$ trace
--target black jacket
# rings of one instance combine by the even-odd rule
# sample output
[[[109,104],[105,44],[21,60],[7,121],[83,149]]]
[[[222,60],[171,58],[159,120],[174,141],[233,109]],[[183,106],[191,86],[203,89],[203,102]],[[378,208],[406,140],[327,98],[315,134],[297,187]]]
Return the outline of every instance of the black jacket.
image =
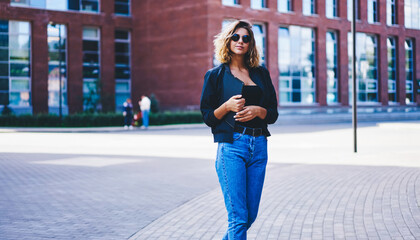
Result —
[[[223,84],[225,74],[231,74],[230,70],[227,64],[222,64],[210,70],[205,75],[200,104],[200,108],[204,122],[210,127],[211,127],[215,142],[233,142],[233,127],[226,120],[227,117],[231,118],[234,115],[227,115],[220,120],[215,117],[214,110],[224,103],[224,98],[222,100],[223,86],[229,86],[229,83]],[[272,124],[278,119],[277,102],[277,96],[270,77],[268,70],[261,66],[249,70],[250,77],[254,83],[260,87],[263,92],[263,96],[259,105],[267,110],[267,114],[265,119],[263,119],[264,123],[263,131],[266,136],[271,136],[267,128],[267,124]],[[241,94],[240,92],[235,94]]]

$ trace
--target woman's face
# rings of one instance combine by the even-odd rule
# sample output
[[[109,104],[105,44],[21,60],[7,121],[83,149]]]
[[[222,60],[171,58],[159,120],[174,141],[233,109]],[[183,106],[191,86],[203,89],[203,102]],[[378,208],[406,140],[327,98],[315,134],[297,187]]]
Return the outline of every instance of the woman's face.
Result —
[[[250,35],[249,34],[247,30],[243,28],[239,28],[233,33],[240,36],[238,40],[236,41],[233,40],[237,40],[234,38],[230,40],[230,50],[235,54],[240,55],[244,55],[248,52],[250,40]],[[246,36],[245,38],[248,38],[249,40],[247,43],[244,42],[244,36]]]

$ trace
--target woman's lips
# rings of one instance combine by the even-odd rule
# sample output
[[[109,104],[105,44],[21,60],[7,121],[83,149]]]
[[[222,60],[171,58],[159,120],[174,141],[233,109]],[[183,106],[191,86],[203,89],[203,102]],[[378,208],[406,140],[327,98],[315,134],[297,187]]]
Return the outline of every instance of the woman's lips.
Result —
[[[237,49],[243,50],[245,48],[241,46],[236,46]]]

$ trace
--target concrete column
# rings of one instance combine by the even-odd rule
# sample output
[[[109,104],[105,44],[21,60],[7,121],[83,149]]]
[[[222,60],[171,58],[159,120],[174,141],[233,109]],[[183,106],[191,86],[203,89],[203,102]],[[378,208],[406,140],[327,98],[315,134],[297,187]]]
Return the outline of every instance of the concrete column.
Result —
[[[267,8],[271,9],[275,11],[277,11],[278,6],[277,5],[277,1],[279,0],[266,0],[267,2]]]
[[[32,33],[31,37],[32,39],[32,44],[31,48],[32,52],[31,59],[31,87],[33,112],[33,114],[44,113],[48,113],[48,55],[47,34],[47,30],[48,18],[43,19],[38,19],[38,21],[33,21],[31,25]]]
[[[251,4],[251,0],[240,0],[239,3],[241,5],[245,8],[250,8]]]
[[[83,28],[82,23],[75,19],[69,22],[68,27],[68,33],[67,37],[68,45],[67,58],[68,62],[67,66],[68,88],[68,100],[69,112],[70,114],[84,111],[83,110],[83,51],[82,53],[83,45],[83,34],[82,36]]]
[[[386,25],[386,12],[387,0],[377,0],[378,12],[378,20],[382,25]]]
[[[358,13],[359,19],[363,22],[367,22],[367,1],[369,0],[355,0],[358,1]]]
[[[338,98],[340,103],[344,106],[349,106],[349,77],[348,73],[349,67],[348,69],[349,64],[348,49],[348,32],[345,30],[342,30],[338,31],[338,88],[339,94]]]
[[[326,33],[327,29],[323,26],[319,26],[316,33],[316,38],[315,42],[316,46],[315,52],[316,58],[316,100],[322,107],[327,105],[326,99],[327,93],[327,78],[326,71],[327,67],[326,60]]]
[[[132,64],[131,69],[131,95],[134,111],[139,111],[139,106],[138,101],[140,100],[141,94],[149,94],[147,91],[146,81],[148,78],[149,72],[148,74],[149,69],[145,65],[149,56],[149,52],[147,47],[148,41],[147,43],[148,35],[148,25],[146,24],[148,19],[149,3],[146,1],[131,1],[132,6],[131,6],[133,18],[133,28],[131,32],[131,60],[130,58]]]
[[[340,0],[342,1],[337,1],[338,7],[338,15],[340,18],[347,19],[347,7],[348,9],[347,2],[349,0]]]
[[[114,4],[114,0],[101,0],[100,2],[101,12],[102,12],[108,15],[108,14],[112,14],[114,13],[114,9],[115,5]]]
[[[302,3],[303,5],[302,1],[304,0],[292,0],[292,11],[297,13],[298,15],[302,15]]]
[[[404,0],[397,0],[396,3],[396,20],[398,25],[404,26],[405,23],[404,18]]]
[[[327,1],[323,0],[315,0],[316,2],[316,14],[318,14],[321,18],[325,18],[326,12],[326,7],[325,2]]]
[[[113,24],[107,24],[102,27],[101,32],[101,69],[100,80],[102,89],[101,90],[101,96],[102,110],[106,112],[115,110],[115,48],[115,30]]]
[[[382,34],[378,36],[377,50],[378,56],[377,55],[378,64],[377,68],[378,72],[378,102],[381,102],[384,106],[388,105],[388,99],[389,101],[388,92],[388,73],[387,69],[388,65],[387,48],[387,36],[386,34]]]
[[[397,79],[397,100],[401,105],[405,105],[406,91],[406,74],[405,65],[406,61],[405,52],[405,35],[402,35],[396,38],[396,55],[397,63],[396,61]]]

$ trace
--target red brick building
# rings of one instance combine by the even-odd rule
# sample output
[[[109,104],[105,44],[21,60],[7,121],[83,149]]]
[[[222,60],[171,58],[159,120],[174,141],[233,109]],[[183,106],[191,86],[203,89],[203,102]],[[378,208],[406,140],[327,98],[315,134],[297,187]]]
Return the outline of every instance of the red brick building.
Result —
[[[270,72],[273,83],[278,93],[280,108],[348,107],[351,97],[351,85],[349,86],[349,67],[350,25],[347,0],[184,0],[163,1],[159,0],[59,0],[55,1],[35,0],[0,0],[0,105],[7,104],[17,112],[57,112],[60,97],[59,92],[61,81],[62,105],[65,112],[75,113],[92,108],[114,111],[118,110],[125,98],[131,97],[136,103],[141,95],[154,93],[163,108],[180,109],[194,109],[198,107],[204,73],[214,65],[212,41],[223,25],[231,20],[244,18],[253,21],[258,44],[263,54],[263,62]],[[358,99],[362,106],[418,106],[420,102],[419,88],[420,66],[420,0],[359,0],[358,5],[357,37]]]

